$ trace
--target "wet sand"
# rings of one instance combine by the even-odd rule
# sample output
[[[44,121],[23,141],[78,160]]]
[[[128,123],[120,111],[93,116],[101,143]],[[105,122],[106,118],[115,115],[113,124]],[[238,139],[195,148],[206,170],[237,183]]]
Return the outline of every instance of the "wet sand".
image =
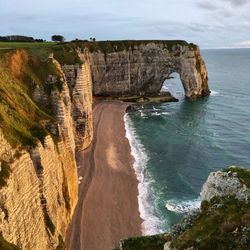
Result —
[[[91,146],[83,152],[77,155],[77,161],[79,166],[78,173],[82,178],[79,188],[79,200],[71,223],[68,229],[66,239],[66,245],[68,250],[111,250],[118,246],[119,240],[131,236],[136,236],[141,235],[141,220],[138,207],[138,201],[137,197],[138,193],[137,187],[138,183],[134,172],[129,142],[125,136],[125,130],[123,118],[128,104],[117,102],[102,102],[95,105],[94,110],[94,138]]]

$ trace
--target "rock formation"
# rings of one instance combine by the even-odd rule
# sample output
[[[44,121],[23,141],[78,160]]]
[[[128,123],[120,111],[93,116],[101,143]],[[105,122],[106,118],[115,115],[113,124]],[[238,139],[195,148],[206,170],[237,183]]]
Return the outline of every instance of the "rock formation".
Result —
[[[51,55],[48,63],[55,66],[55,74],[49,74],[44,85],[35,85],[32,97],[39,106],[50,110],[58,125],[50,123],[46,125],[51,134],[46,136],[42,142],[38,142],[36,146],[21,149],[22,145],[14,147],[7,141],[3,132],[0,127],[0,179],[1,183],[0,190],[0,233],[4,240],[14,244],[23,249],[55,249],[62,244],[69,223],[73,214],[78,198],[78,186],[77,165],[74,152],[84,150],[90,144],[93,136],[92,119],[92,83],[89,63],[87,55],[83,51],[80,55],[84,60],[82,64],[68,65],[62,65]],[[24,64],[27,60],[23,62],[20,53],[30,57],[23,52],[17,51],[18,59]],[[60,92],[53,86],[57,84],[59,76]],[[5,167],[7,167],[8,173],[4,180]],[[24,73],[20,70],[20,75]]]
[[[146,96],[157,95],[160,91],[165,80],[174,72],[179,73],[185,92],[186,97],[190,99],[196,99],[196,98],[209,95],[208,80],[207,71],[199,49],[196,45],[190,44],[183,41],[153,41],[143,42],[129,46],[125,49],[118,51],[111,50],[105,51],[98,50],[91,55],[91,62],[93,81],[93,91],[94,95],[107,96],[129,96],[133,95]],[[113,47],[117,47],[116,43],[112,42]]]
[[[241,181],[239,177],[237,176],[237,172],[226,171],[222,172],[223,171],[219,171],[215,172],[212,172],[209,176],[206,182],[203,186],[201,193],[201,200],[204,201],[210,201],[215,197],[228,197],[232,196],[240,200],[249,200],[250,196],[250,192],[245,183]]]

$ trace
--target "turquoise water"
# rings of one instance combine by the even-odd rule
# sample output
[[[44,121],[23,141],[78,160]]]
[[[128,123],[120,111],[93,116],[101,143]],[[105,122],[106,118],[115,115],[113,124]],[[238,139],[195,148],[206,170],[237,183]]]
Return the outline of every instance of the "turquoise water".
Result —
[[[129,113],[126,121],[128,128],[132,131],[130,137],[131,146],[135,148],[133,153],[136,159],[137,174],[140,181],[139,191],[140,195],[139,200],[141,213],[145,220],[144,233],[149,234],[167,230],[175,223],[188,211],[199,205],[199,194],[203,184],[210,172],[230,165],[234,165],[250,167],[250,49],[240,49],[236,50],[206,50],[202,52],[209,74],[209,85],[212,92],[210,97],[194,102],[187,101],[183,97],[183,89],[178,76],[164,83],[164,88],[170,90],[180,98],[180,102],[154,105],[147,105],[137,106],[135,110]],[[150,226],[153,230],[149,231]]]

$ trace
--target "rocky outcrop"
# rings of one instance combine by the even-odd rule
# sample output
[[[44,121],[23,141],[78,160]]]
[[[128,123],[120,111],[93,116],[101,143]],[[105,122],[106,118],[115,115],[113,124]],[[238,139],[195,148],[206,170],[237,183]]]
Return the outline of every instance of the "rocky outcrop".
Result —
[[[139,44],[117,52],[97,51],[92,53],[91,57],[91,61],[93,81],[93,94],[99,96],[128,96],[135,95],[144,96],[157,95],[160,91],[165,80],[174,72],[179,73],[185,92],[186,97],[190,99],[196,99],[196,98],[209,95],[208,80],[207,71],[198,46],[180,41],[173,42],[169,41],[156,42],[152,41]]]
[[[203,186],[201,193],[201,200],[204,201],[210,201],[215,197],[234,197],[240,200],[243,200],[248,201],[250,197],[250,191],[247,187],[245,183],[241,181],[242,180],[238,177],[237,172],[226,171],[222,172],[223,171],[218,171],[216,172],[212,172]]]

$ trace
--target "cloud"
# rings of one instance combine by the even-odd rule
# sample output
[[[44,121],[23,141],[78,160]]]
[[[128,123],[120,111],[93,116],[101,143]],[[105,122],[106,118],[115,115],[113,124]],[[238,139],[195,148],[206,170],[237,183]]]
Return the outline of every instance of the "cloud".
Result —
[[[245,21],[241,23],[242,28],[243,27],[250,28],[250,21]]]
[[[211,10],[216,10],[217,8],[217,6],[213,3],[211,1],[203,0],[204,1],[200,1],[196,2],[196,4],[199,8],[209,10],[213,11]]]
[[[224,0],[222,1],[227,2],[235,6],[241,6],[246,4],[250,2],[249,0]]]
[[[243,12],[244,12],[244,9],[247,9],[247,6],[250,2],[250,0],[196,0],[195,4],[199,9],[207,11],[209,15],[213,18],[219,19],[224,18],[230,18],[239,15]]]
[[[236,47],[250,47],[250,40],[246,40],[244,41],[238,42],[234,44]]]
[[[211,11],[222,10],[226,8],[239,7],[240,7],[250,2],[250,0],[214,0],[199,0],[197,1],[196,2],[196,6],[200,7],[199,8]]]

